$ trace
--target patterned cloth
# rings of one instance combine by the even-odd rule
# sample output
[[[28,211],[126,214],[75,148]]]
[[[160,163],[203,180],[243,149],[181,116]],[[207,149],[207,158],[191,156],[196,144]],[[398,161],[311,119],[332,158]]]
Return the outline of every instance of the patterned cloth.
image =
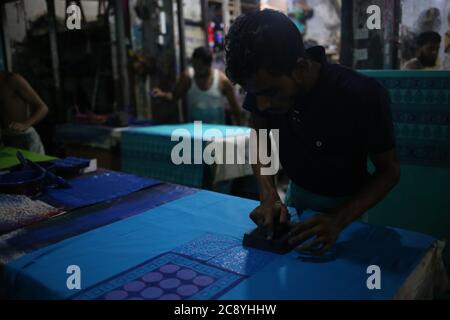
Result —
[[[391,105],[397,141],[397,148],[402,164],[424,165],[450,168],[450,72],[446,71],[362,71],[363,74],[376,78],[391,92]]]
[[[200,146],[203,156],[203,151],[213,140],[206,137],[208,130],[213,129],[222,133],[222,139],[216,139],[216,141],[223,141],[223,145],[230,144],[227,139],[223,140],[223,137],[228,138],[235,136],[249,136],[248,128],[243,127],[203,124],[199,133],[194,127],[193,123],[170,125],[165,125],[137,128],[131,129],[123,132],[121,146],[121,162],[123,171],[143,176],[150,177],[164,181],[194,187],[203,187],[205,184],[205,180],[210,178],[214,182],[223,181],[227,179],[251,174],[251,166],[240,165],[236,170],[230,165],[223,165],[213,166],[211,173],[212,177],[206,177],[205,172],[205,166],[202,158],[200,164],[193,164],[195,159],[193,155],[196,149],[196,145]],[[184,141],[185,135],[191,148],[189,158],[192,164],[174,164],[171,157],[174,147]],[[181,133],[184,132],[179,140],[172,141],[171,138],[176,129]],[[236,142],[232,142],[233,145],[245,144],[245,138]],[[241,129],[240,133],[230,134],[231,130],[235,132]],[[217,153],[215,157],[223,157],[222,153]]]
[[[61,212],[61,210],[51,206],[41,201],[36,201],[22,195],[16,195],[0,194],[0,233],[14,230],[26,225],[43,220],[44,219],[57,214]]]
[[[65,213],[56,219],[48,220],[32,228],[22,228],[15,231],[0,236],[0,266],[5,264],[10,261],[38,249],[84,233],[142,213],[167,203],[190,195],[198,192],[198,189],[164,183],[132,194],[127,196],[114,199],[96,206],[91,206]]]

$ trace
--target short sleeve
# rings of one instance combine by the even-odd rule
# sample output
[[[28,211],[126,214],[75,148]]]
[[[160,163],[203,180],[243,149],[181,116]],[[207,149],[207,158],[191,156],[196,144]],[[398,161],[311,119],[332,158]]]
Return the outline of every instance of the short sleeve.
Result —
[[[247,93],[244,99],[243,105],[242,107],[246,110],[254,114],[261,116],[266,116],[266,114],[258,109],[257,104],[257,100],[255,95],[250,93]]]

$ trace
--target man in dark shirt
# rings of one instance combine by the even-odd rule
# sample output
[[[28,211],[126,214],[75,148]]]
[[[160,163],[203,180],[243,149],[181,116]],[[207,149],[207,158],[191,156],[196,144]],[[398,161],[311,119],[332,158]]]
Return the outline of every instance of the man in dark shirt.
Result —
[[[231,27],[225,42],[227,75],[233,83],[238,83],[248,92],[243,107],[251,112],[251,124],[254,129],[279,129],[279,153],[281,164],[291,180],[288,195],[288,205],[294,205],[300,213],[305,209],[313,209],[320,213],[297,224],[291,229],[289,241],[298,250],[321,254],[330,249],[343,229],[384,198],[399,180],[400,170],[395,148],[394,133],[390,110],[389,93],[376,80],[366,77],[346,67],[327,63],[323,47],[304,48],[302,38],[295,26],[284,14],[273,10],[265,10],[240,16]],[[261,175],[262,164],[258,162],[252,167],[260,188],[260,205],[249,215],[254,222],[274,230],[274,224],[289,221],[289,216],[277,193],[273,175]],[[367,163],[369,157],[375,168],[374,173],[368,174]]]

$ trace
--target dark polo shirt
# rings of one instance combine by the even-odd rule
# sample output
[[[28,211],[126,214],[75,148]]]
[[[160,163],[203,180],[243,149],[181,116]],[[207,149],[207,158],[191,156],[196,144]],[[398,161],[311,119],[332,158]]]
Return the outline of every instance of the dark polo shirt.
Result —
[[[341,65],[327,63],[323,47],[314,47],[307,50],[308,57],[322,64],[319,79],[311,91],[306,95],[298,96],[296,105],[286,114],[267,114],[258,109],[255,95],[247,94],[244,103],[244,108],[268,119],[271,129],[280,129],[280,159],[282,166],[291,180],[306,190],[326,196],[348,196],[356,193],[368,179],[367,161],[369,155],[385,152],[395,147],[395,140],[390,105],[389,93],[379,82]]]

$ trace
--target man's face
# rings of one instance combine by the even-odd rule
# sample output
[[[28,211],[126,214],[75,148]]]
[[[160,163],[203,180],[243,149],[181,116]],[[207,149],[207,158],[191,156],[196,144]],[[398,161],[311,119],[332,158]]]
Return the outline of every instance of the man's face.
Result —
[[[440,46],[440,43],[436,43],[430,42],[421,47],[419,51],[419,56],[421,63],[425,66],[434,66],[436,63]]]
[[[254,94],[256,97],[258,109],[269,113],[280,114],[286,113],[293,107],[296,101],[296,98],[300,91],[299,83],[293,75],[273,75],[261,68],[254,76],[243,85],[244,90],[249,93]]]
[[[192,61],[192,65],[195,72],[195,75],[200,78],[203,78],[209,76],[210,68],[211,70],[211,66],[210,64],[206,64],[201,60],[197,59],[193,59]]]

